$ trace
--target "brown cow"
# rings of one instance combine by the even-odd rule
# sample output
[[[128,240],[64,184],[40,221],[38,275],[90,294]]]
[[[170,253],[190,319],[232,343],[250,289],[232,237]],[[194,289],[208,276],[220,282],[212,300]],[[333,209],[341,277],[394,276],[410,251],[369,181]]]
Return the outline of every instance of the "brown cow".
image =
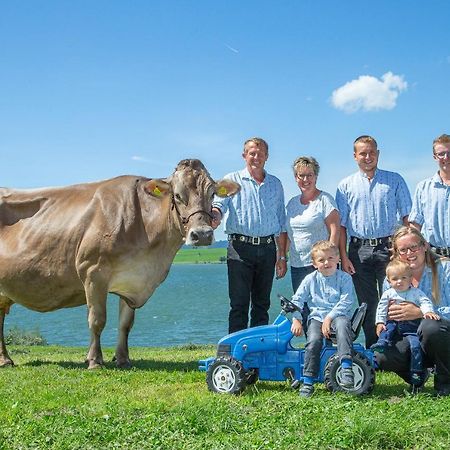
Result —
[[[159,284],[165,279],[176,253],[183,243],[194,245],[210,245],[213,240],[210,211],[213,195],[230,196],[239,191],[239,185],[228,180],[214,181],[199,160],[183,160],[177,166],[172,176],[166,179],[150,179],[133,176],[122,176],[108,180],[65,187],[28,190],[0,189],[0,366],[13,365],[4,342],[4,317],[14,302],[33,310],[43,312],[87,304],[91,340],[87,358],[89,369],[103,365],[100,337],[106,321],[106,301],[108,292],[120,295],[119,333],[115,356],[118,367],[129,367],[128,336],[134,321],[135,309],[143,306]]]

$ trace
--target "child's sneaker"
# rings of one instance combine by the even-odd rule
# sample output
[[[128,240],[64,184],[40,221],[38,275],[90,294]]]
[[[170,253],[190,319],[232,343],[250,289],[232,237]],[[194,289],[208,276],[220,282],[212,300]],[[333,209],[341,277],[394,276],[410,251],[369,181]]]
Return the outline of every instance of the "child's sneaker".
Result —
[[[299,391],[299,395],[302,397],[308,398],[312,396],[314,392],[314,386],[310,384],[303,384]]]
[[[428,371],[424,371],[422,372],[411,372],[410,377],[410,384],[417,387],[423,386],[427,380],[429,375]]]
[[[353,369],[350,367],[346,368],[342,368],[341,371],[341,380],[340,385],[344,388],[350,389],[354,387],[354,376]]]

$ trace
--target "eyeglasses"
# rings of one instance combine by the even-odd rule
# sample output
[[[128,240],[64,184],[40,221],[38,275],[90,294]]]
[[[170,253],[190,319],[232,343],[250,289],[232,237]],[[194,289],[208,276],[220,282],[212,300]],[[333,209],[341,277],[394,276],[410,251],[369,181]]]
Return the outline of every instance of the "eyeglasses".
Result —
[[[438,158],[439,160],[445,159],[446,156],[449,160],[450,158],[450,151],[444,151],[440,152],[437,152],[433,154]]]
[[[418,251],[423,245],[424,244],[415,244],[408,247],[398,248],[397,250],[400,255],[406,255],[408,252],[409,251],[412,253],[414,253]]]
[[[315,177],[315,174],[313,173],[310,173],[306,174],[296,174],[296,178],[299,179],[311,179]]]

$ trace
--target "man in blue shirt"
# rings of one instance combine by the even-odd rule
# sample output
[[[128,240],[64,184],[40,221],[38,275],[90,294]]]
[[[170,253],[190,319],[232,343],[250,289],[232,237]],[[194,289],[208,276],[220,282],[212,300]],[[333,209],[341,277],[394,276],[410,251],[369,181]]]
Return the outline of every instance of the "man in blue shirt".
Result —
[[[390,238],[401,219],[406,225],[411,207],[411,198],[405,181],[399,174],[378,169],[379,151],[374,137],[363,135],[354,140],[354,158],[359,168],[358,172],[346,178],[339,183],[336,195],[336,201],[341,217],[340,249],[342,269],[352,276],[359,303],[367,303],[367,311],[363,326],[367,348],[377,341],[375,329],[375,315],[385,276],[385,269],[389,259]]]
[[[243,157],[246,165],[243,170],[228,174],[224,177],[240,184],[242,190],[233,197],[219,198],[214,199],[212,211],[213,217],[213,227],[216,229],[225,215],[225,232],[228,236],[229,243],[227,253],[228,278],[230,302],[229,325],[229,333],[248,328],[248,314],[251,303],[250,320],[250,327],[268,324],[271,292],[275,268],[279,278],[286,274],[286,262],[285,247],[286,241],[284,195],[282,185],[279,179],[265,171],[264,167],[268,157],[268,145],[262,138],[251,138],[244,143]]]
[[[443,256],[450,257],[450,135],[443,134],[434,140],[433,145],[433,157],[437,161],[439,168],[436,174],[432,177],[422,181],[417,185],[414,196],[412,209],[409,218],[410,223],[420,230],[435,252]]]

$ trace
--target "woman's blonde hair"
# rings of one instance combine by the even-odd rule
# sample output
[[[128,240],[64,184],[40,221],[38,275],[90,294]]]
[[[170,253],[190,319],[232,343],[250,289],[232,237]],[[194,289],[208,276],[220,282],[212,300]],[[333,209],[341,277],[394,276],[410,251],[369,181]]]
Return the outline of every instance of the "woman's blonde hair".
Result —
[[[311,156],[300,156],[294,161],[293,166],[294,176],[296,176],[300,167],[304,167],[312,169],[316,177],[318,176],[320,168],[319,164],[315,158]]]
[[[427,242],[420,231],[416,228],[412,226],[400,226],[395,232],[392,237],[392,246],[391,250],[392,254],[391,259],[399,258],[399,254],[397,244],[397,240],[402,237],[409,235],[415,236],[418,240],[420,245],[425,247],[425,262],[427,266],[431,268],[432,274],[432,289],[433,303],[438,304],[440,303],[440,295],[439,282],[437,270],[437,262],[442,259],[431,250]]]

